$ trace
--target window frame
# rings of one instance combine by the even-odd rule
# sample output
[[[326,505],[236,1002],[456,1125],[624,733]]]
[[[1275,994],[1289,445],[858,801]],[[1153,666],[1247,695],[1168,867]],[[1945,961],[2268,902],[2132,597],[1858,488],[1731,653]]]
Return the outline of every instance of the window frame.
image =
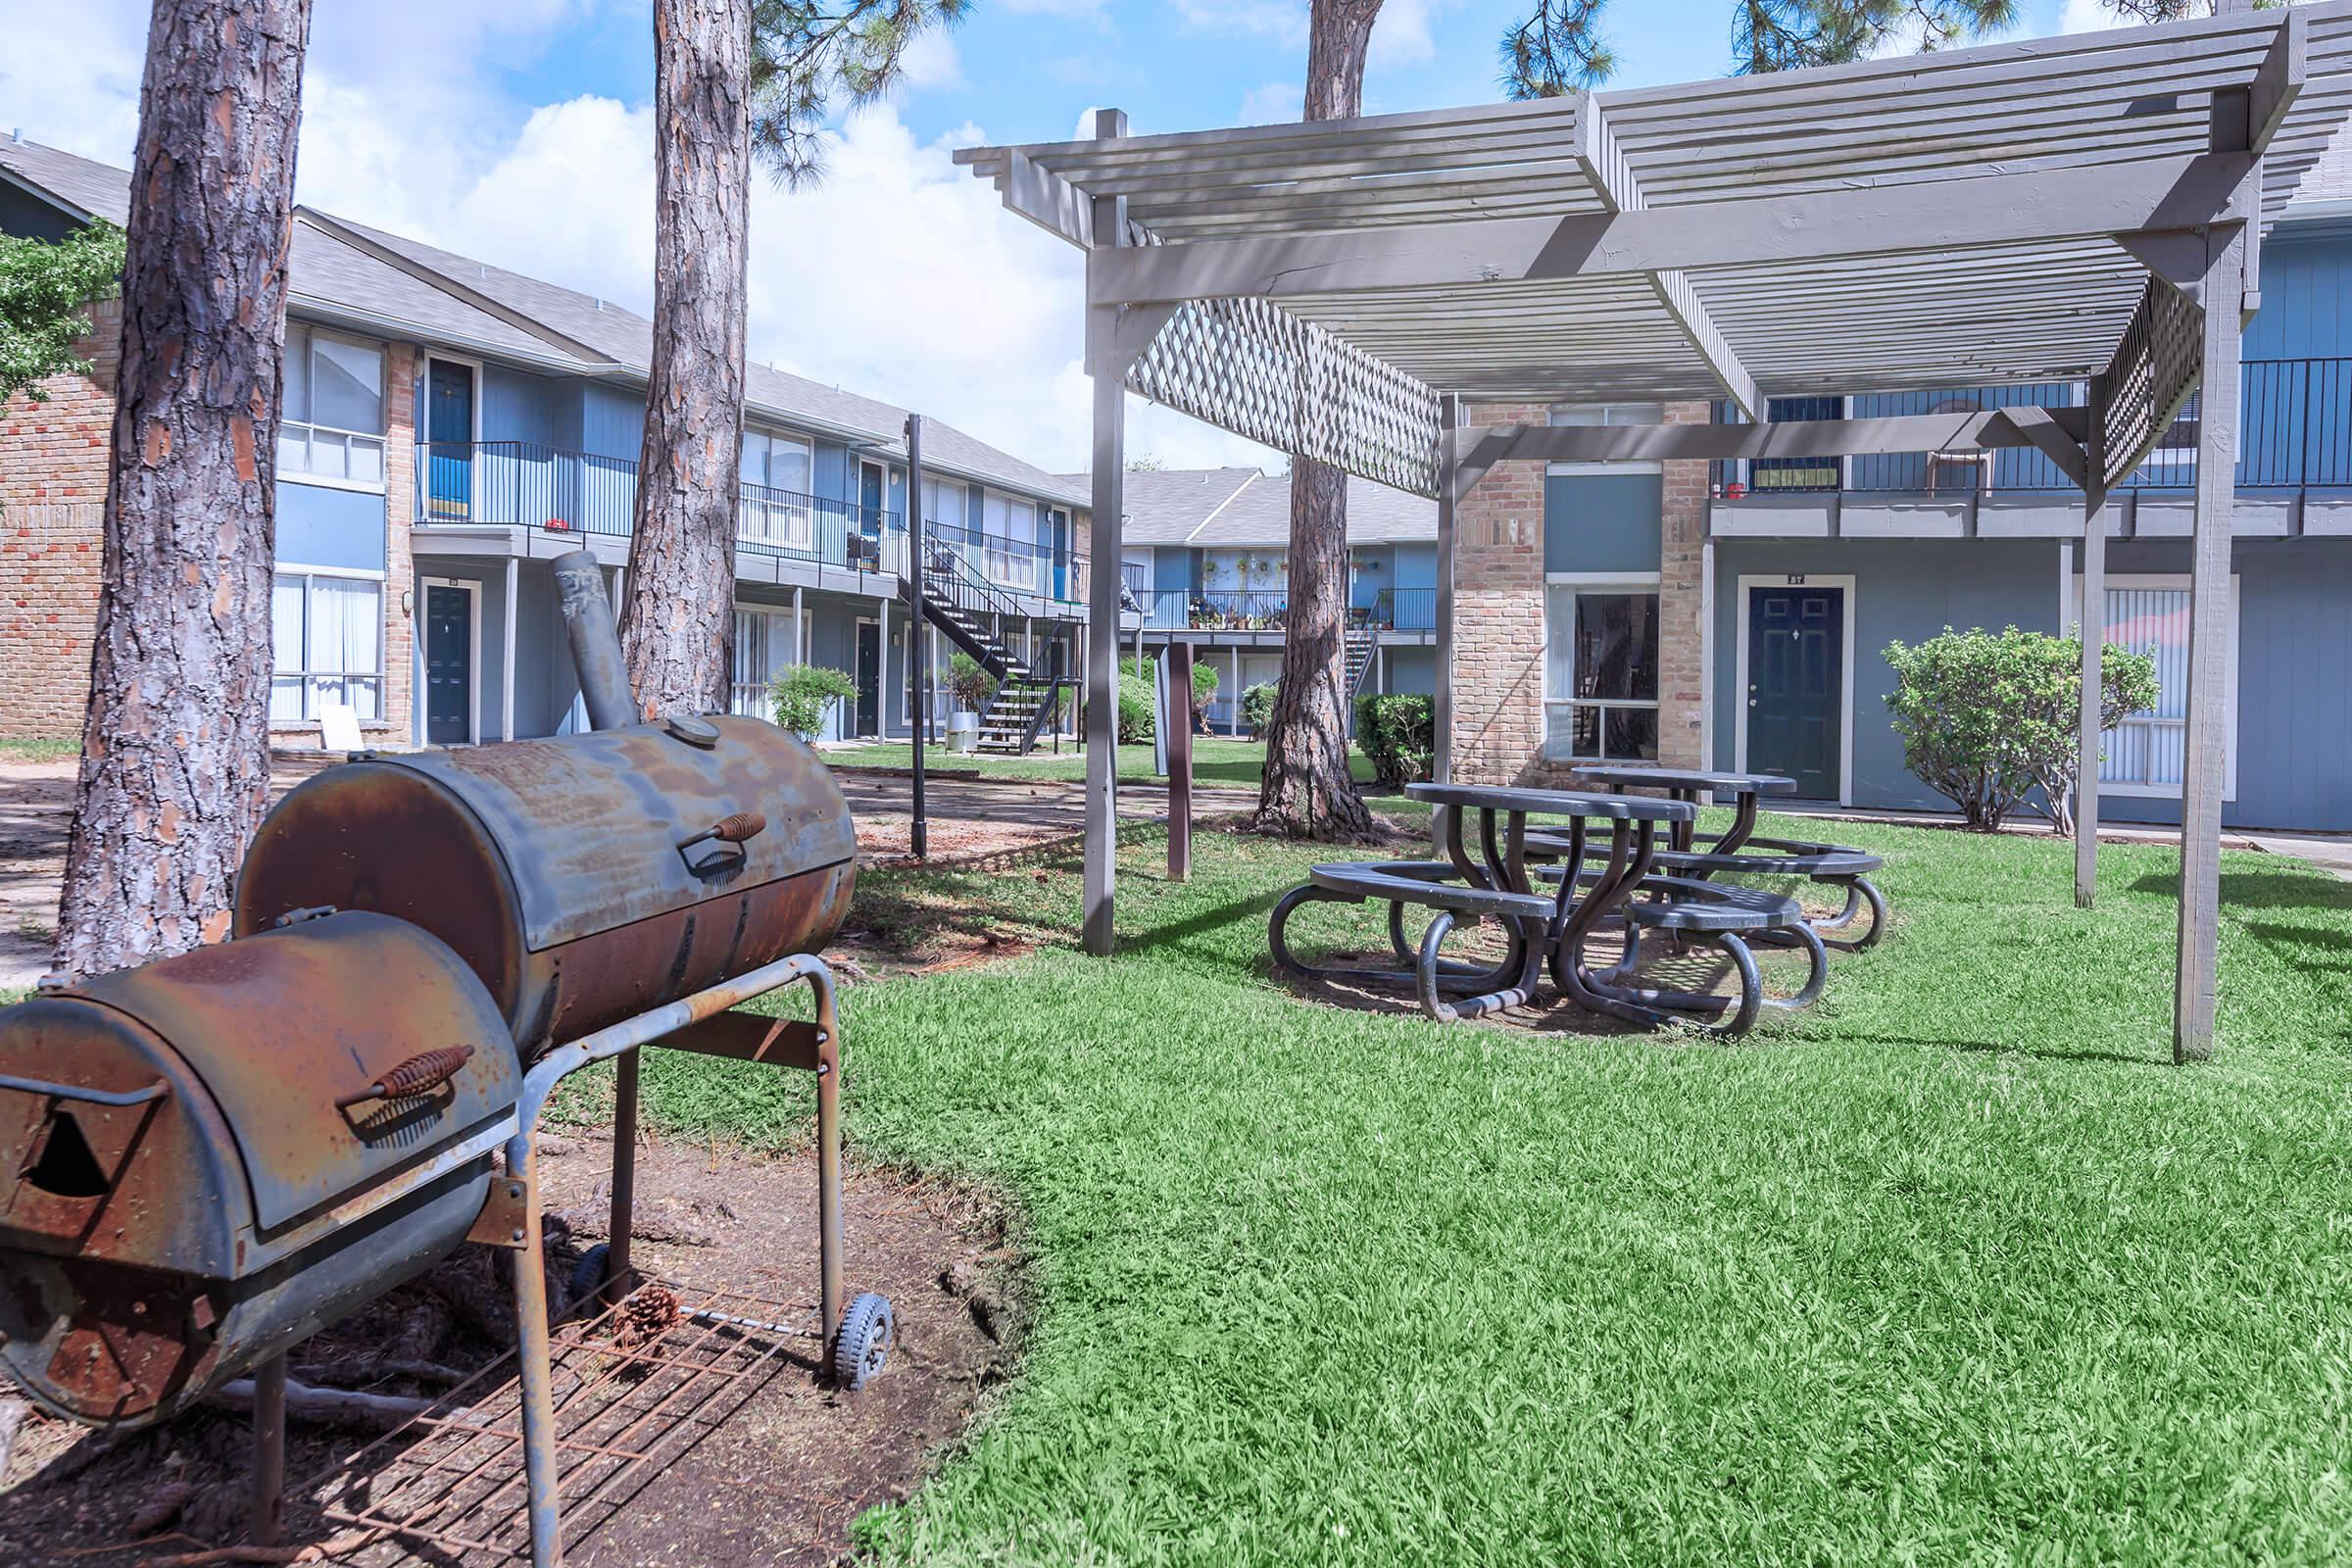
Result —
[[[1590,404],[1562,404],[1546,407],[1545,426],[1637,427],[1666,423],[1664,402],[1613,401]],[[1661,461],[1629,460],[1625,461],[1559,461],[1546,464],[1546,475],[1586,476],[1619,474],[1661,475],[1664,467]],[[1648,418],[1615,418],[1619,413],[1648,413],[1656,416]],[[1578,416],[1586,415],[1598,416],[1591,418]]]
[[[315,408],[317,375],[312,349],[319,337],[371,351],[378,360],[378,430],[365,431],[293,416],[286,406],[282,370],[277,427],[272,448],[273,472],[282,481],[379,495],[387,493],[391,409],[391,356],[389,343],[300,321],[286,323],[287,338],[301,333],[306,364],[305,384]],[[284,442],[288,430],[304,431],[306,455],[320,432],[343,440],[347,468],[351,440],[372,441],[376,447],[378,477],[373,481],[315,473],[307,469],[288,469],[281,460]],[[479,440],[480,390],[479,368],[476,365],[475,440]],[[290,340],[283,351],[290,355],[295,347]]]
[[[1544,600],[1544,637],[1541,660],[1543,727],[1538,750],[1544,761],[1563,764],[1655,762],[1657,758],[1612,757],[1606,754],[1606,711],[1612,709],[1643,710],[1659,713],[1658,744],[1663,745],[1662,696],[1664,681],[1660,670],[1660,696],[1649,700],[1576,697],[1573,647],[1570,662],[1570,692],[1555,693],[1552,682],[1554,637],[1561,634],[1574,641],[1575,601],[1587,594],[1611,597],[1645,596],[1653,601],[1653,621],[1658,631],[1661,662],[1664,653],[1661,572],[1560,572],[1545,574]],[[1574,714],[1579,708],[1599,710],[1601,748],[1599,755],[1579,755],[1573,750]],[[1568,591],[1570,611],[1566,626],[1555,629],[1552,611],[1555,589]],[[1555,709],[1567,720],[1555,727]]]
[[[300,578],[304,583],[301,660],[294,668],[280,664],[273,626],[271,642],[271,703],[274,708],[275,683],[290,677],[301,680],[302,713],[281,719],[272,710],[267,722],[270,728],[288,728],[320,722],[313,702],[313,681],[319,678],[371,679],[376,683],[377,714],[356,717],[361,726],[389,724],[390,690],[385,620],[389,574],[385,572],[278,563],[272,568],[272,591],[281,578]],[[373,670],[324,671],[308,667],[312,618],[312,584],[320,579],[366,582],[375,589]],[[478,656],[478,607],[477,596],[477,640],[475,652]]]
[[[2224,686],[2228,696],[2225,716],[2224,800],[2236,799],[2240,701],[2241,577],[2234,569],[2229,578],[2228,636],[2225,655]],[[2187,573],[2107,573],[2103,574],[2103,591],[2126,590],[2187,592],[2193,581]],[[2099,795],[2132,799],[2181,800],[2183,784],[2117,781],[2102,776],[2098,783]],[[2070,596],[2074,626],[2079,634],[2086,623],[2082,574],[2078,570],[2073,574]],[[2164,721],[2133,714],[2122,723],[2143,722],[2152,727]],[[2105,611],[2102,604],[2100,637],[2106,642]],[[2108,749],[2102,740],[2102,763]],[[2185,729],[2185,714],[2180,723]]]

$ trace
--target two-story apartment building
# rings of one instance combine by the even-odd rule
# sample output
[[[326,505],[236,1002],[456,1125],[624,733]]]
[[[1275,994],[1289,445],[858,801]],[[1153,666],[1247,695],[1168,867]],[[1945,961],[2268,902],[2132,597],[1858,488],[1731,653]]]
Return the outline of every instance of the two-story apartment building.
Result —
[[[1634,758],[1790,774],[1804,798],[1871,808],[1948,806],[1907,770],[1884,702],[1894,683],[1883,650],[1955,628],[2072,630],[2084,619],[2109,641],[2156,655],[2162,697],[2108,737],[2100,795],[2108,821],[2178,821],[2184,751],[2187,580],[2197,409],[2193,400],[2167,439],[2109,503],[2104,596],[2086,609],[2080,590],[2082,493],[2031,450],[1723,463],[1505,466],[1464,502],[1456,558],[1455,743],[1459,777],[1555,777],[1573,760]],[[2352,149],[2340,145],[2263,244],[2260,309],[2245,330],[2233,549],[2232,704],[2225,822],[2246,827],[2352,830]],[[1773,399],[1771,418],[1830,419],[2083,401],[2082,383]],[[1733,418],[1727,408],[1474,409],[1473,419],[1635,422]]]
[[[583,722],[547,561],[585,545],[608,564],[617,593],[628,551],[651,338],[650,321],[614,304],[305,208],[295,215],[279,445],[271,730],[287,744],[316,744],[329,704],[349,707],[370,745],[459,744],[558,733]],[[831,720],[832,737],[907,735],[906,411],[756,364],[748,367],[738,544],[733,708],[763,714],[766,680],[789,662],[819,662],[853,674],[858,696]],[[11,402],[0,423],[0,734],[76,734],[84,705],[112,416],[115,313],[102,308],[88,350],[94,374],[54,378],[49,403]],[[1084,491],[937,420],[923,420],[923,505],[936,568],[986,630],[1037,666],[1068,669],[1084,579]],[[0,143],[0,232],[53,237],[91,218],[124,220],[128,173],[16,138]],[[947,640],[932,630],[915,656],[933,662],[936,714],[947,712]]]
[[[1279,677],[1288,601],[1289,479],[1245,466],[1200,470],[1137,470],[1126,475],[1123,571],[1127,590],[1143,612],[1127,619],[1127,631],[1150,647],[1184,635],[1220,676],[1208,721],[1217,730],[1239,734],[1242,692]],[[1348,481],[1349,679],[1358,691],[1427,693],[1435,688],[1436,514],[1435,503],[1364,480]]]

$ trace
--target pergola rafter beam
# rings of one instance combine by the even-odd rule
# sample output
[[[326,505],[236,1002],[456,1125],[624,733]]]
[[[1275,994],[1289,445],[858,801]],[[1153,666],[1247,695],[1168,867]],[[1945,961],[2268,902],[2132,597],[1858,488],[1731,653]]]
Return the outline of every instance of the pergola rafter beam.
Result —
[[[1424,288],[1871,256],[1976,250],[1990,245],[2201,226],[2224,215],[2257,162],[2242,151],[2147,160],[2119,167],[2054,170],[1955,180],[1853,187],[1801,195],[1555,218],[1476,219],[1395,227],[1202,241],[1106,252],[1088,276],[1092,304],[1114,304]]]
[[[1754,378],[1719,329],[1684,271],[1671,269],[1645,273],[1650,288],[1695,354],[1704,361],[1734,403],[1751,418],[1761,417],[1765,410]],[[1612,212],[1637,212],[1648,209],[1641,185],[1593,93],[1580,95],[1575,121],[1576,158],[1588,180]]]
[[[1484,469],[1502,462],[1634,462],[1835,457],[1939,451],[2031,448],[2046,452],[2079,483],[2082,472],[2082,443],[2089,428],[2086,409],[2022,406],[1961,413],[1830,420],[1610,426],[1569,425],[1500,425],[1464,428],[1459,434],[1461,462]]]

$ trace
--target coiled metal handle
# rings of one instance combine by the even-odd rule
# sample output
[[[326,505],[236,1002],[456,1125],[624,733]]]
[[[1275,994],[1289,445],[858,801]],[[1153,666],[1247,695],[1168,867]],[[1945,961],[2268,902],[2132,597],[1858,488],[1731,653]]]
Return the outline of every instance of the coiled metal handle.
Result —
[[[460,1045],[424,1052],[395,1064],[367,1088],[336,1100],[335,1106],[340,1109],[376,1100],[390,1100],[416,1097],[448,1083],[469,1060],[475,1052],[471,1045]]]

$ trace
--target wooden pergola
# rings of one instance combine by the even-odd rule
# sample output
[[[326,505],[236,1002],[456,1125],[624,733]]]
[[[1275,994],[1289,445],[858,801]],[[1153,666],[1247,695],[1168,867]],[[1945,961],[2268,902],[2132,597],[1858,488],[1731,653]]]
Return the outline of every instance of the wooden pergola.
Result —
[[[1085,945],[1106,955],[1112,938],[1116,622],[1123,525],[1124,392],[1130,389],[1239,434],[1438,501],[1438,777],[1449,776],[1454,517],[1460,502],[1494,465],[1507,461],[1830,456],[2030,446],[2049,456],[2084,492],[2083,603],[2102,593],[2106,492],[2139,466],[2200,384],[2175,1058],[2209,1054],[2214,1035],[2228,601],[2242,318],[2258,305],[2261,238],[2352,109],[2352,0],[2254,13],[2248,0],[2221,0],[2217,18],[1754,77],[1346,121],[1131,137],[1118,111],[1100,111],[1094,139],[958,151],[1013,211],[1086,251],[1086,365],[1095,386]],[[1768,423],[1768,397],[2086,379],[2086,405],[1876,419]],[[1642,427],[1467,426],[1464,404],[1729,399],[1753,422]],[[2085,637],[2077,899],[2091,901],[2097,818],[2099,638]]]

